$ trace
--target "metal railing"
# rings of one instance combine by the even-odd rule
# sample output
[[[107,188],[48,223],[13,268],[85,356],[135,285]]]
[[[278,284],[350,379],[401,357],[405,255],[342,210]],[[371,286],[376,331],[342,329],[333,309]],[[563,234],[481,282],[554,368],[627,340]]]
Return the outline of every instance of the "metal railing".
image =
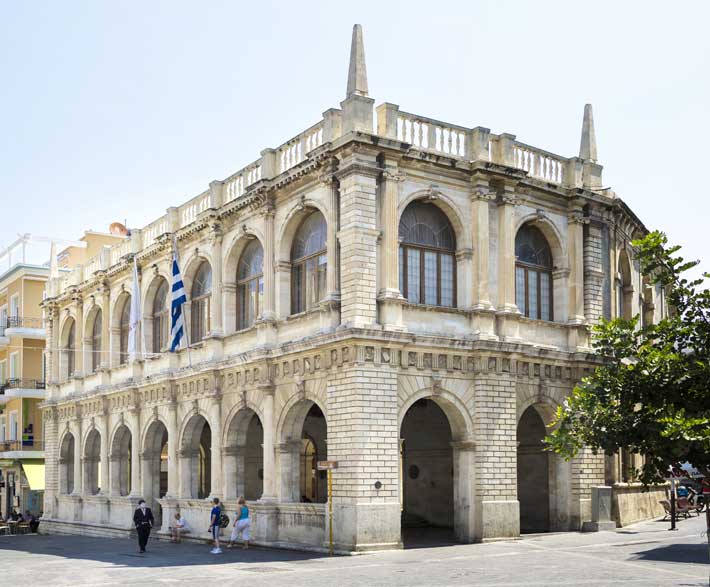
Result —
[[[7,319],[6,329],[13,328],[27,328],[40,329],[45,328],[44,321],[40,318],[27,317],[9,316]]]
[[[42,390],[46,389],[46,384],[44,380],[14,378],[13,378],[3,383],[0,383],[0,394],[4,394],[5,390],[10,389],[29,389]]]
[[[44,451],[44,442],[40,441],[36,441],[33,439],[26,439],[21,441],[15,440],[0,441],[0,452],[19,451]]]

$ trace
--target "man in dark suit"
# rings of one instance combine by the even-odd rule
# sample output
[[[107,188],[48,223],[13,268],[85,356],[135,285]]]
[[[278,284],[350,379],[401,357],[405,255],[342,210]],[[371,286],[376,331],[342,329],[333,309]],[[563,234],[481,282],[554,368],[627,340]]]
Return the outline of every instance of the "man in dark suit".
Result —
[[[139,506],[134,513],[133,520],[137,533],[140,552],[145,553],[147,544],[151,529],[154,523],[154,518],[151,509],[147,507],[145,502],[142,498],[139,502]]]

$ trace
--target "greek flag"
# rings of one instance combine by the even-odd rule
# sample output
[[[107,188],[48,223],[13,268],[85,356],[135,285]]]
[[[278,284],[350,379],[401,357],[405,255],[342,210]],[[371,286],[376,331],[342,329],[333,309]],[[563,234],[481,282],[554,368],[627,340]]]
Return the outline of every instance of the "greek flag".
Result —
[[[138,278],[138,274],[136,257],[134,255],[133,262],[133,285],[130,303],[128,346],[127,350],[131,361],[135,361],[138,354],[138,330],[141,322],[140,309],[140,288]]]
[[[183,311],[183,304],[187,301],[183,283],[178,263],[176,251],[173,255],[172,268],[171,301],[170,300],[171,308],[170,347],[170,352],[175,352],[180,349],[185,333]]]

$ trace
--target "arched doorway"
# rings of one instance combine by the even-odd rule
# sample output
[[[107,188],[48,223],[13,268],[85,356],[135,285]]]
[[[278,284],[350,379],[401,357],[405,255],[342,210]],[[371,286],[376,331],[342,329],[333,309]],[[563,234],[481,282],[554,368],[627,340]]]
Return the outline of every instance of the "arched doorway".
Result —
[[[101,489],[102,480],[100,478],[100,458],[101,436],[97,430],[93,428],[89,433],[85,442],[84,457],[83,461],[84,469],[84,493],[91,495],[97,495]]]
[[[325,503],[327,499],[327,472],[317,470],[317,461],[327,460],[327,423],[325,415],[319,406],[312,401],[303,399],[297,402],[288,410],[281,432],[282,441],[279,454],[280,497],[281,501],[290,501],[310,503]]]
[[[452,444],[452,430],[447,415],[434,400],[426,398],[417,400],[407,411],[401,424],[401,491],[402,513],[402,536],[405,546],[412,546],[421,543],[452,542],[454,538],[454,458]]]
[[[520,505],[520,533],[527,533],[546,532],[550,530],[550,518],[549,453],[545,451],[543,442],[547,432],[543,419],[534,407],[530,406],[525,411],[520,419],[517,429],[517,472],[518,498]]]
[[[112,495],[126,496],[130,493],[132,480],[131,477],[132,470],[131,465],[133,456],[132,453],[132,439],[131,432],[126,425],[121,425],[114,434],[111,450],[110,463],[111,491]]]
[[[60,450],[60,493],[67,494],[73,493],[74,489],[74,474],[75,442],[73,434],[67,433],[63,438]]]
[[[159,500],[167,494],[168,488],[168,432],[166,427],[160,420],[155,420],[150,425],[145,435],[142,465],[143,495],[154,514],[156,526],[160,526],[162,522],[162,510]]]
[[[243,408],[237,412],[231,420],[227,432],[226,443],[223,459],[225,471],[225,497],[231,500],[243,495],[247,500],[257,500],[263,495],[263,426],[257,414],[249,408]]]
[[[194,415],[187,424],[183,434],[182,451],[182,475],[183,497],[188,497],[202,499],[207,498],[211,492],[211,429],[206,419],[200,415]]]

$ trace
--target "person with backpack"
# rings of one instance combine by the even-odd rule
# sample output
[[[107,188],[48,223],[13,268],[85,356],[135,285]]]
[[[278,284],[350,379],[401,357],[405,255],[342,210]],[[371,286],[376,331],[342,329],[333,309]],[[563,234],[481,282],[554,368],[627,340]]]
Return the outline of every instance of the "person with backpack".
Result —
[[[228,548],[230,549],[241,533],[241,538],[243,542],[242,549],[248,549],[249,544],[250,532],[249,533],[251,522],[249,516],[249,511],[244,497],[240,496],[238,500],[239,508],[237,511],[235,518]]]
[[[222,552],[219,539],[221,528],[227,527],[229,523],[229,519],[222,511],[219,498],[215,497],[213,500],[213,507],[211,511],[210,526],[208,531],[211,532],[214,540],[214,547],[210,552],[213,554],[221,554]]]

